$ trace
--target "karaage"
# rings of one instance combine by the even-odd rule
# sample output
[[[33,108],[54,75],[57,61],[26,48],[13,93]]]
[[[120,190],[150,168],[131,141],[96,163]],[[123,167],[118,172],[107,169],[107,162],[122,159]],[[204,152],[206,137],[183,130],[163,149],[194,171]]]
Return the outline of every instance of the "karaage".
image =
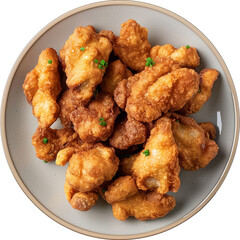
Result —
[[[164,194],[168,192],[168,191],[177,192],[180,186],[180,180],[178,175],[180,171],[178,155],[178,149],[173,136],[172,128],[172,124],[170,119],[166,117],[162,117],[156,122],[154,127],[151,131],[150,137],[148,138],[144,148],[141,152],[136,158],[132,165],[133,175],[136,180],[137,185],[139,189],[144,190],[154,190],[158,193]]]
[[[209,164],[210,161],[217,155],[218,151],[218,146],[215,141],[209,139],[209,134],[200,126],[196,123],[194,119],[176,114],[173,113],[172,116],[177,120],[173,122],[173,133],[179,152],[179,159],[180,165],[183,169],[193,171],[204,167]]]
[[[158,45],[154,46],[151,50],[150,53],[150,57],[154,60],[156,60],[156,58],[163,57],[169,57],[174,60],[174,62],[178,64],[182,67],[194,68],[198,66],[200,63],[200,59],[196,49],[197,48],[191,47],[189,45],[181,47],[182,48],[177,49],[172,46],[173,45],[167,44],[162,46]]]
[[[119,113],[119,109],[115,104],[111,96],[102,92],[97,95],[95,99],[91,101],[88,107],[81,106],[72,112],[70,118],[74,126],[75,131],[79,134],[81,140],[85,142],[105,141],[109,138],[113,131],[114,127],[115,119]]]
[[[38,120],[40,127],[47,127],[51,126],[53,122],[55,122],[58,117],[59,111],[59,107],[56,101],[58,96],[61,91],[61,86],[59,68],[59,61],[58,56],[55,50],[51,48],[46,48],[48,49],[42,51],[38,59],[38,63],[34,69],[27,74],[23,86],[24,93],[26,96],[27,100],[33,107],[33,114]]]

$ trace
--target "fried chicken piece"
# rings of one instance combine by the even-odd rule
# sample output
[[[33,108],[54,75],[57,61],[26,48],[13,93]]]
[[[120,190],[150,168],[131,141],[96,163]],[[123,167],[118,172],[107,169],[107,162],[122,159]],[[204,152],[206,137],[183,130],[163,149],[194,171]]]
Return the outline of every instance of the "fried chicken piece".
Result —
[[[117,60],[115,61],[110,63],[103,78],[103,80],[101,84],[100,83],[101,88],[104,92],[109,93],[112,97],[113,95],[114,89],[115,89],[118,83],[124,79],[128,78],[128,77],[132,76],[132,74],[130,70],[125,67],[127,66],[120,61],[121,60]]]
[[[105,193],[106,201],[110,204],[117,202],[119,202],[124,200],[127,198],[132,196],[138,192],[138,188],[137,187],[134,179],[130,176],[123,176],[125,177],[120,177],[116,179],[113,183],[109,185],[107,190]]]
[[[94,87],[98,85],[102,80],[106,65],[99,68],[101,59],[107,63],[110,54],[112,50],[112,45],[108,39],[97,34],[92,26],[88,26],[86,27],[77,27],[74,32],[65,43],[63,48],[60,52],[60,57],[62,62],[63,68],[66,73],[67,77],[66,83],[69,88],[77,87],[80,85],[83,101],[85,97],[85,91],[92,96]],[[99,60],[97,64],[95,60]]]
[[[64,190],[66,197],[69,202],[74,209],[77,209],[81,211],[87,211],[91,209],[96,203],[98,199],[98,194],[95,192],[88,192],[84,193],[78,192],[73,188],[69,185],[67,181],[65,181]]]
[[[198,125],[203,128],[206,133],[208,133],[210,139],[213,140],[215,139],[216,135],[216,129],[214,125],[210,122],[201,122],[203,123],[199,123]]]
[[[167,193],[168,191],[177,192],[180,186],[180,180],[178,175],[180,171],[178,155],[178,149],[173,136],[171,120],[166,117],[162,117],[156,122],[154,127],[151,131],[150,137],[148,139],[144,148],[139,155],[135,160],[132,167],[133,175],[136,180],[137,185],[139,189],[144,190],[156,190],[156,192],[163,194]]]
[[[162,58],[152,67],[148,67],[143,71],[127,79],[120,82],[114,92],[114,98],[119,107],[124,108],[125,104],[126,106],[125,110],[129,117],[141,122],[150,122],[160,117],[164,113],[181,109],[197,92],[199,87],[199,76],[194,70],[185,68],[175,69],[179,66],[174,64],[170,58]]]
[[[96,96],[96,98],[91,101],[88,107],[81,106],[77,109],[72,112],[70,118],[73,123],[75,131],[79,134],[81,140],[85,142],[105,141],[109,138],[113,131],[114,127],[115,120],[117,116],[120,112],[118,108],[115,104],[112,98],[109,94],[101,93]]]
[[[204,69],[200,72],[199,77],[200,75],[200,81],[199,90],[197,94],[192,97],[193,98],[189,100],[179,112],[185,115],[189,115],[197,112],[201,109],[204,104],[211,96],[211,91],[214,83],[217,79],[219,74],[217,70],[213,69]]]
[[[43,128],[39,126],[36,130],[32,138],[32,143],[35,148],[36,154],[37,157],[45,161],[51,161],[55,160],[57,153],[62,149],[69,146],[75,142],[78,142],[79,140],[78,134],[75,133],[73,129],[65,129],[67,128],[59,129]]]
[[[175,63],[179,64],[182,67],[193,68],[197,67],[200,63],[200,59],[198,54],[196,48],[192,47],[184,46],[178,49],[174,48],[172,45],[168,44],[162,46],[158,45],[157,45],[152,48],[150,52],[150,56],[154,61],[156,58],[163,57],[169,57],[175,61]]]
[[[139,220],[143,221],[146,220],[152,220],[160,217],[164,217],[167,214],[175,207],[176,203],[174,197],[165,194],[165,195],[160,194],[155,192],[151,192],[139,191],[139,192],[132,196],[122,201],[115,203],[112,204],[112,208],[113,214],[118,220],[122,220],[122,221],[126,220],[129,216],[133,216]]]
[[[61,91],[61,86],[59,68],[59,61],[58,56],[55,50],[51,48],[47,48],[46,50],[43,50],[39,56],[38,63],[34,69],[26,75],[23,86],[24,93],[26,97],[28,102],[33,106],[33,114],[38,120],[40,127],[49,127],[58,117],[59,111],[59,107],[56,101],[58,96]]]
[[[179,150],[179,157],[180,165],[183,169],[193,171],[204,167],[208,165],[211,160],[217,155],[219,149],[215,141],[209,139],[209,134],[205,132],[205,130],[196,123],[194,119],[175,114],[171,115],[177,120],[173,122],[173,132],[175,140]]]
[[[103,182],[111,180],[113,178],[117,171],[119,163],[119,159],[116,157],[114,149],[109,147],[106,147],[99,143],[93,148],[89,150],[85,151],[80,151],[72,155],[69,161],[69,165],[66,174],[66,180],[70,186],[71,186],[76,190],[80,192],[88,192],[93,190],[100,186]]]
[[[146,63],[146,58],[149,57],[150,53],[151,46],[149,42],[148,41],[148,30],[145,28],[140,26],[135,20],[130,19],[121,25],[120,36],[115,38],[115,45],[113,45],[114,54],[119,57],[121,61],[125,64],[131,69],[138,72],[144,70]]]
[[[110,139],[109,140],[111,146],[118,149],[127,149],[132,146],[135,145],[141,144],[145,142],[147,137],[147,127],[143,124],[133,119],[129,119],[125,118],[125,119],[117,124]]]

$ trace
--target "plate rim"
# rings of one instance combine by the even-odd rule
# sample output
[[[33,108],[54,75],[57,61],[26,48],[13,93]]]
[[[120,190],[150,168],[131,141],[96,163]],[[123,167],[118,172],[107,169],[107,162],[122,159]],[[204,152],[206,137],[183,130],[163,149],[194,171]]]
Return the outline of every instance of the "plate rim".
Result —
[[[151,4],[137,1],[115,0],[110,1],[105,1],[97,2],[78,7],[60,15],[44,27],[30,40],[21,52],[14,64],[11,70],[6,83],[5,86],[2,98],[1,111],[1,133],[2,143],[6,159],[10,169],[16,181],[22,190],[35,206],[56,222],[69,229],[82,234],[93,237],[107,239],[134,239],[152,236],[164,232],[173,228],[184,222],[193,216],[198,212],[213,198],[225,179],[230,169],[236,152],[239,135],[239,107],[237,95],[233,80],[227,67],[222,57],[215,47],[205,35],[196,27],[191,23],[182,17],[171,11],[161,7]],[[90,9],[106,6],[112,6],[115,5],[120,5],[137,6],[157,11],[165,14],[179,21],[188,27],[204,41],[217,58],[226,75],[231,92],[233,103],[235,117],[234,121],[235,125],[233,142],[229,158],[226,166],[217,183],[214,187],[201,203],[194,209],[179,220],[163,228],[139,234],[123,235],[116,235],[99,233],[84,229],[71,224],[57,216],[39,202],[39,201],[30,191],[26,186],[17,171],[15,167],[8,148],[6,132],[6,106],[8,99],[9,91],[15,74],[24,57],[35,42],[47,31],[61,21],[77,13]]]

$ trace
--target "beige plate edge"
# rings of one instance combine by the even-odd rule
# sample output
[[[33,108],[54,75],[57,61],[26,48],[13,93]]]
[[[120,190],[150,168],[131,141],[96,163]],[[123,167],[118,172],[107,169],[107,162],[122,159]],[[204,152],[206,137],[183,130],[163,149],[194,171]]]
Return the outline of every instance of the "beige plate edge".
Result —
[[[236,151],[239,134],[239,108],[237,96],[233,81],[226,65],[221,56],[211,42],[207,39],[205,35],[189,22],[176,14],[170,11],[160,7],[146,3],[133,1],[104,1],[83,6],[72,10],[60,16],[51,22],[38,32],[25,47],[17,59],[9,75],[2,98],[1,115],[1,129],[2,141],[5,155],[12,173],[20,187],[30,200],[44,213],[58,223],[74,231],[93,237],[108,239],[134,239],[151,236],[168,230],[182,223],[194,215],[204,207],[208,203],[218,190],[224,181],[231,166]],[[55,215],[41,204],[27,188],[18,173],[14,165],[8,148],[5,125],[5,118],[6,106],[9,91],[13,77],[17,69],[23,58],[30,48],[40,37],[43,34],[57,23],[66,18],[76,13],[89,9],[103,6],[116,5],[128,5],[144,7],[164,13],[176,19],[184,24],[196,33],[208,46],[214,53],[223,69],[227,77],[229,85],[231,89],[234,104],[235,118],[235,130],[232,148],[228,162],[223,173],[219,179],[217,184],[199,206],[181,219],[170,225],[161,229],[140,234],[130,235],[111,235],[98,233],[79,228],[63,220]]]

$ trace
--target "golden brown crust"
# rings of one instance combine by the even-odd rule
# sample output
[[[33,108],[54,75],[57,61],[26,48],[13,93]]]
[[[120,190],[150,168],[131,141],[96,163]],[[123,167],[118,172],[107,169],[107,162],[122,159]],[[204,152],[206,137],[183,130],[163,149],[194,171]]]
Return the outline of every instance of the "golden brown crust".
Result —
[[[95,192],[90,192],[82,193],[77,191],[70,186],[66,180],[64,186],[64,191],[67,199],[73,208],[82,211],[86,211],[90,210],[91,207],[95,205],[98,199],[98,194]]]
[[[87,84],[82,90],[83,92],[89,85],[93,88],[101,82],[105,69],[98,68],[99,64],[94,62],[95,59],[99,61],[103,60],[107,62],[110,54],[112,50],[112,46],[108,39],[97,34],[92,26],[85,27],[77,27],[74,32],[69,38],[64,45],[63,49],[60,51],[60,55],[63,66],[64,71],[66,72],[67,78],[66,82],[69,88],[77,87],[81,84]],[[84,50],[80,50],[83,46]]]
[[[187,48],[189,47],[184,46],[178,49],[174,48],[172,45],[168,44],[162,46],[158,45],[157,45],[152,48],[150,52],[150,57],[154,59],[152,60],[156,60],[158,58],[165,57],[169,57],[174,60],[174,62],[178,64],[182,67],[194,68],[198,66],[200,63],[200,59],[198,54],[196,48],[192,47]]]
[[[133,216],[139,220],[143,221],[146,220],[150,220],[165,216],[167,214],[175,207],[176,203],[175,199],[172,196],[164,195],[155,192],[151,192],[139,191],[139,192],[123,201],[115,203],[112,204],[113,215],[119,220],[123,220],[122,221],[126,220],[129,216]]]
[[[144,190],[154,190],[159,193],[164,194],[170,191],[177,192],[180,186],[180,182],[179,175],[180,170],[178,156],[178,149],[173,136],[171,120],[166,117],[162,117],[156,122],[154,127],[151,131],[150,136],[147,141],[144,148],[134,162],[132,167],[133,175],[136,180],[137,185],[139,189]],[[143,154],[148,151],[150,155]]]
[[[127,198],[132,196],[138,192],[138,188],[137,187],[134,179],[130,176],[123,176],[125,177],[120,177],[116,179],[113,183],[109,185],[107,190],[105,193],[106,201],[110,204],[117,202],[119,202],[124,200]]]
[[[213,140],[215,139],[216,135],[216,129],[214,125],[210,122],[201,122],[203,123],[199,123],[198,125],[203,128],[206,133],[208,134],[210,139]]]
[[[115,104],[111,96],[104,93],[99,93],[95,99],[91,101],[88,107],[81,106],[77,109],[72,112],[70,118],[73,123],[75,131],[79,134],[81,140],[85,142],[89,142],[104,141],[108,139],[113,131],[115,120],[119,113],[119,109]],[[102,125],[101,122],[105,122],[107,124]],[[99,120],[103,118],[103,121]]]
[[[215,141],[209,139],[209,134],[206,134],[203,128],[202,128],[196,123],[194,119],[175,114],[172,114],[173,118],[179,120],[173,122],[173,132],[175,140],[179,150],[179,155],[180,165],[183,169],[193,171],[204,167],[209,164],[210,161],[217,155],[218,151],[218,147]]]
[[[121,61],[127,65],[132,70],[140,72],[140,71],[144,70],[146,62],[146,58],[149,57],[150,53],[151,46],[149,42],[148,41],[148,30],[145,28],[140,26],[135,20],[130,19],[121,25],[120,36],[116,38],[115,43],[115,45],[113,45],[114,54],[119,57]]]
[[[58,117],[59,111],[59,107],[56,101],[58,96],[61,91],[61,86],[59,68],[59,61],[58,56],[55,50],[51,48],[46,48],[48,49],[43,50],[39,56],[38,63],[32,71],[28,73],[25,79],[23,86],[24,93],[26,96],[27,100],[33,107],[33,113],[38,120],[40,127],[47,127],[51,126],[53,122],[55,122]]]
[[[214,83],[217,79],[219,74],[217,70],[213,69],[208,69],[206,68],[201,71],[199,75],[200,77],[199,91],[188,101],[180,111],[180,113],[184,114],[185,115],[189,115],[197,112],[201,109],[204,104],[211,96],[211,91]]]
[[[125,64],[123,64],[120,60],[116,60],[116,61],[110,63],[103,78],[103,80],[101,84],[100,85],[102,90],[107,93],[113,96],[113,93],[118,83],[124,79],[127,78],[132,75],[131,71],[127,69]]]
[[[143,124],[133,119],[125,119],[121,122],[117,123],[112,135],[110,139],[109,140],[110,145],[118,149],[127,149],[132,146],[135,145],[141,144],[145,142],[147,137],[147,127]]]
[[[78,151],[77,153],[73,154],[69,161],[69,165],[66,174],[66,180],[69,184],[71,186],[76,190],[80,192],[88,192],[100,186],[104,181],[108,181],[112,179],[116,172],[119,164],[119,160],[116,156],[113,148],[106,147],[101,144],[97,144],[94,148],[86,151]]]
[[[55,160],[57,153],[62,149],[74,143],[72,142],[78,142],[78,136],[74,131],[73,129],[58,129],[44,128],[38,127],[35,132],[32,138],[32,143],[35,148],[36,154],[37,157],[45,161],[51,161]],[[47,138],[47,143],[44,143],[42,139]]]

